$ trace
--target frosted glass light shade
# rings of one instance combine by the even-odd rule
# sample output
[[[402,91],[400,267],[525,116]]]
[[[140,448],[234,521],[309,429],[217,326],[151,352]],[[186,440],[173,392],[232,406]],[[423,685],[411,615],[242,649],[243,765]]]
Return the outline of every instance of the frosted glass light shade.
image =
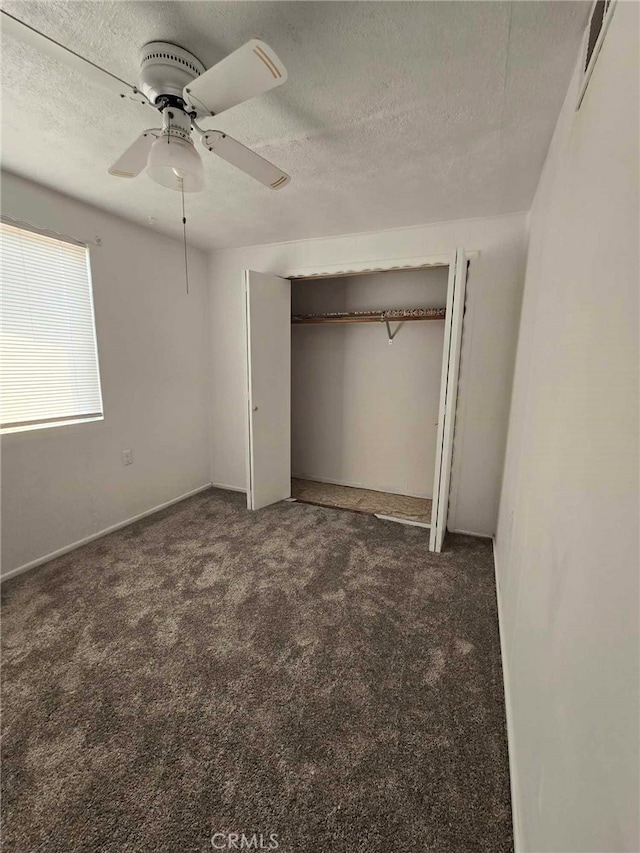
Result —
[[[203,165],[199,154],[191,142],[174,137],[161,136],[153,144],[149,152],[147,163],[147,173],[155,182],[174,190],[179,191],[183,188],[185,192],[198,192],[204,189],[205,185]]]

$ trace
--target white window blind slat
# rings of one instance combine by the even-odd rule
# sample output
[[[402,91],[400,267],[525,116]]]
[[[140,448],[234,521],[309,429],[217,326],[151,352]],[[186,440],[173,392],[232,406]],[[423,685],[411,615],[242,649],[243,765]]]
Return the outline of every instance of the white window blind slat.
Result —
[[[0,226],[1,267],[0,402],[0,430],[6,432],[102,418],[103,414],[88,252],[88,248],[2,222]]]

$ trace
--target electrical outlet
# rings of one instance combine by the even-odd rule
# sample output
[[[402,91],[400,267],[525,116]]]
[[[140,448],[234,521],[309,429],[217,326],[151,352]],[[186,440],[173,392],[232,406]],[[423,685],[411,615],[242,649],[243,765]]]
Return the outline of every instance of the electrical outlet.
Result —
[[[124,466],[129,465],[133,463],[132,449],[122,450],[122,459]]]

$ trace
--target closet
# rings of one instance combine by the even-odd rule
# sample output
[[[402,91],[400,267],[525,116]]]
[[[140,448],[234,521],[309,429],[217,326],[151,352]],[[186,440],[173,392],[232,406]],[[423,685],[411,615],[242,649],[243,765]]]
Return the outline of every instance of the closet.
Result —
[[[446,266],[427,269],[395,270],[350,276],[291,281],[291,496],[297,500],[371,514],[407,523],[430,527],[436,453],[448,275]]]
[[[430,527],[428,549],[440,552],[447,526],[453,442],[468,262],[465,249],[459,248],[449,254],[355,262],[285,270],[279,274],[244,270],[246,321],[246,389],[247,509],[258,510],[283,500],[318,502]]]

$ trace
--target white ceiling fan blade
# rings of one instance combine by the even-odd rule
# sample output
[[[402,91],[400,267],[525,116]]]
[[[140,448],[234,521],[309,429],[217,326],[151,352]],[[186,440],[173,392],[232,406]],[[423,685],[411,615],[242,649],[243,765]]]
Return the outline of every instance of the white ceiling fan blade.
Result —
[[[39,52],[67,65],[83,76],[111,89],[122,97],[134,95],[143,102],[147,103],[147,99],[140,93],[136,87],[126,82],[87,59],[4,11],[0,9],[2,13],[1,24],[3,32],[32,47]]]
[[[223,159],[271,189],[280,189],[290,182],[290,176],[260,156],[227,135],[217,131],[209,131],[203,135],[202,140],[204,146]]]
[[[119,177],[131,178],[136,176],[146,168],[149,152],[152,144],[163,132],[159,129],[150,129],[143,132],[134,142],[108,170],[109,174]]]
[[[273,50],[261,40],[253,39],[229,55],[186,86],[183,94],[186,101],[199,111],[211,115],[218,114],[238,104],[248,100],[286,82],[288,76],[286,69]]]

